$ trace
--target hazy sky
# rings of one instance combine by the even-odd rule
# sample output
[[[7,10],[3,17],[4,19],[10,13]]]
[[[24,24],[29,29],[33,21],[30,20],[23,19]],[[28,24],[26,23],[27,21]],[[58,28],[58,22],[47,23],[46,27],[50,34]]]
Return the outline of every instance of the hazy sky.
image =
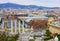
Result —
[[[0,3],[7,3],[7,2],[19,4],[28,5],[36,5],[41,6],[54,7],[60,7],[60,0],[0,0]]]

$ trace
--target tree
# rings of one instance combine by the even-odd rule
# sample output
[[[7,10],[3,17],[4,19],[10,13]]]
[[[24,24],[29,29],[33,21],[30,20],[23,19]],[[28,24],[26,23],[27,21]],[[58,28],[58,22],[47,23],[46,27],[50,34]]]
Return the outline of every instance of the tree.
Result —
[[[45,41],[49,40],[53,38],[51,35],[51,32],[48,30],[46,30],[46,38],[44,39]]]
[[[0,34],[0,41],[16,41],[18,39],[19,35],[19,34],[14,35],[16,36],[7,36],[5,32],[3,32],[1,36]]]
[[[57,36],[59,40],[60,41],[60,34],[57,35]]]

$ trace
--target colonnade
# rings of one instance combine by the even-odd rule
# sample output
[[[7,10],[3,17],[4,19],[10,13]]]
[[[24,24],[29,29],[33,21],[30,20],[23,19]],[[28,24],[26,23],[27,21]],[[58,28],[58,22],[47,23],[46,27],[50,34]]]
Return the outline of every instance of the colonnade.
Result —
[[[27,27],[31,29],[31,33],[33,29],[33,27],[25,23],[25,21],[24,20],[19,21],[21,20],[17,21],[16,18],[13,22],[13,20],[11,20],[11,32],[14,33],[13,29],[14,31],[15,29],[15,33],[19,32],[20,33],[22,29],[22,33],[25,33],[25,28],[27,28]],[[15,22],[14,26],[13,26],[14,21]],[[22,23],[20,22],[22,21]]]
[[[10,29],[11,34],[12,33],[17,33],[17,32],[21,33],[19,32],[25,33],[25,28],[30,28],[32,33],[33,27],[29,25],[26,23],[25,24],[25,20],[13,19],[15,20],[11,19],[9,20],[11,20],[10,25],[11,23],[10,28],[7,28],[5,23],[7,23],[7,27],[8,25],[8,20],[3,19],[2,25],[2,29],[7,29],[5,28]],[[22,20],[22,24],[21,22]],[[21,30],[22,30],[22,31],[21,32]]]

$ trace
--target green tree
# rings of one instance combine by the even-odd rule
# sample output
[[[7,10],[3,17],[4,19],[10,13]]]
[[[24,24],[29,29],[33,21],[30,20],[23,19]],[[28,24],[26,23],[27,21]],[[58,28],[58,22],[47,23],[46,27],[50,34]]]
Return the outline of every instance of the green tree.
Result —
[[[49,30],[46,30],[46,36],[49,37],[51,33]]]
[[[57,35],[57,36],[59,40],[60,41],[60,34]]]
[[[6,37],[7,38],[5,33],[3,33],[0,37],[0,38],[2,41],[6,41]]]

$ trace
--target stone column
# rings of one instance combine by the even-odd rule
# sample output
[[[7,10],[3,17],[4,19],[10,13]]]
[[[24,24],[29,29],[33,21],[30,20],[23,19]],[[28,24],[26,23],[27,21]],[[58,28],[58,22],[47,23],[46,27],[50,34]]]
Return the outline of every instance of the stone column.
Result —
[[[22,33],[26,33],[24,31],[24,20],[22,20]]]
[[[13,20],[11,20],[11,31],[13,34]]]
[[[4,21],[3,19],[2,25],[2,29],[4,29]]]
[[[21,27],[20,21],[19,19],[18,25],[19,29],[19,34],[20,32],[20,28],[21,30],[20,25]]]
[[[15,18],[15,33],[17,33],[17,20]]]
[[[33,26],[31,26],[31,32],[33,32]]]

